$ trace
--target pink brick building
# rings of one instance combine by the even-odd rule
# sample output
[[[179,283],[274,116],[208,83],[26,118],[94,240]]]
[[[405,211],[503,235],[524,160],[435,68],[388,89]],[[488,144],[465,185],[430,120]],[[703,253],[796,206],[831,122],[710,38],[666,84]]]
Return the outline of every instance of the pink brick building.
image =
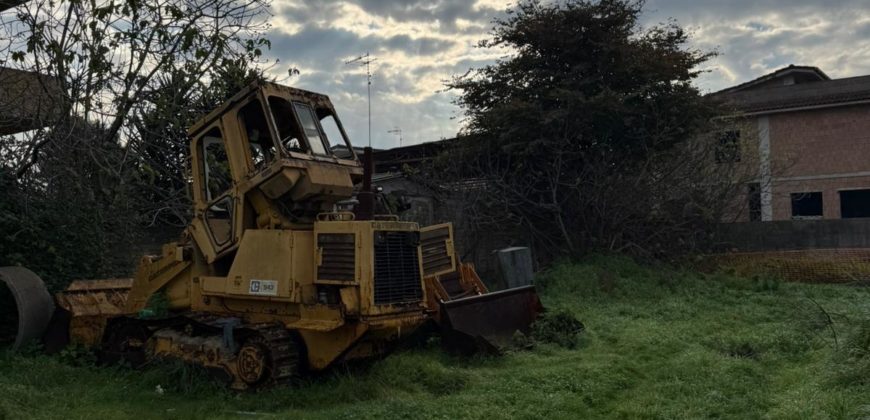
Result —
[[[744,194],[738,201],[738,221],[761,221],[807,219],[833,219],[870,217],[870,76],[857,77],[832,80],[816,67],[790,66],[749,82],[712,94],[735,107],[734,129],[721,134],[718,139],[722,153],[717,152],[716,160],[720,163],[736,161],[750,169],[754,179],[747,183]]]

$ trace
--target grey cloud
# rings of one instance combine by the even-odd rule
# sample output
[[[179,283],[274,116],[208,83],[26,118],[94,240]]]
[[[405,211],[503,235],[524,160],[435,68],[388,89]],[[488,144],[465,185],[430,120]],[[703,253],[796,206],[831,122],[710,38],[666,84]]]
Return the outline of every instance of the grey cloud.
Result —
[[[310,1],[294,7],[277,1],[275,11],[287,20],[302,25],[302,30],[290,36],[274,31],[272,53],[285,62],[308,69],[289,83],[330,94],[340,112],[346,126],[356,144],[364,144],[368,127],[364,77],[349,70],[342,61],[366,51],[383,56],[385,52],[402,51],[411,61],[402,63],[378,62],[373,87],[373,144],[380,147],[395,145],[397,138],[385,132],[395,126],[403,128],[406,144],[452,136],[460,126],[461,110],[451,104],[456,92],[424,92],[418,103],[401,103],[390,99],[412,91],[423,82],[440,81],[492,63],[488,60],[473,57],[472,45],[461,45],[470,41],[462,36],[484,39],[494,17],[502,16],[503,8],[474,9],[472,0],[416,0],[394,1],[372,0],[336,0]],[[817,65],[834,78],[870,74],[870,11],[865,0],[840,0],[825,2],[814,0],[647,0],[642,22],[647,27],[672,18],[695,34],[691,46],[704,50],[718,50],[721,54],[706,65],[709,70],[699,81],[701,88],[709,92],[757,77],[768,71],[790,64]],[[392,36],[362,36],[330,24],[346,4],[355,4],[374,17],[377,24],[385,24],[387,18],[404,23],[438,24],[436,34],[416,38],[411,33]],[[448,54],[443,63],[414,63],[415,57],[431,57],[436,54]],[[457,26],[458,18],[473,22],[471,26]],[[517,0],[505,0],[505,6]]]
[[[370,14],[391,18],[401,21],[415,21],[426,22],[437,21],[449,28],[453,28],[457,19],[461,18],[474,21],[489,17],[496,11],[484,8],[476,11],[473,5],[474,1],[464,0],[414,0],[394,1],[372,0],[358,0],[351,2],[357,4]]]
[[[820,13],[851,13],[865,9],[867,5],[866,0],[841,0],[821,2],[817,0],[770,0],[766,1],[750,0],[647,0],[645,7],[645,19],[651,21],[659,21],[671,17],[676,18],[684,24],[701,21],[719,21],[723,22],[739,20],[745,22],[761,14],[772,13],[810,17]]]
[[[319,67],[329,66],[353,53],[358,52],[360,47],[373,46],[372,42],[364,46],[364,39],[349,31],[338,29],[314,28],[307,28],[297,33],[290,35],[279,33],[268,34],[272,44],[272,49],[274,53],[294,63],[303,64],[312,64]]]
[[[428,37],[413,39],[406,35],[398,35],[393,37],[386,39],[383,44],[390,49],[395,50],[401,50],[412,55],[430,55],[442,52],[457,44],[453,41],[445,40]]]
[[[347,30],[332,28],[304,27],[301,31],[291,35],[275,32],[269,35],[272,42],[272,49],[277,55],[285,57],[294,63],[320,66],[331,65],[365,51],[376,52],[380,50],[402,51],[409,55],[430,55],[444,51],[454,46],[456,42],[427,37],[414,39],[407,35],[397,35],[392,37],[384,38],[373,36],[360,36]]]
[[[862,24],[855,26],[853,30],[854,32],[854,36],[858,39],[870,39],[870,21]]]
[[[842,0],[823,2],[812,0],[731,0],[727,1],[705,0],[648,0],[643,20],[647,26],[674,17],[680,25],[694,30],[693,46],[706,50],[715,49],[721,54],[709,64],[714,70],[702,77],[700,84],[705,90],[716,90],[760,76],[768,71],[791,64],[815,65],[833,77],[846,77],[870,72],[870,52],[867,48],[867,37],[870,33],[869,25],[861,22],[869,17],[866,0]]]

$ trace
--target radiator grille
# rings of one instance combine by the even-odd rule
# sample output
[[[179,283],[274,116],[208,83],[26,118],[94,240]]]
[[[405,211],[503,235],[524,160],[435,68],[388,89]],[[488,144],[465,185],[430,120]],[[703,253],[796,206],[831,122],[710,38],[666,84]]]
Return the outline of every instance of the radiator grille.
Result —
[[[322,249],[322,255],[321,264],[318,268],[318,279],[323,280],[355,281],[355,238],[354,234],[318,234],[318,247]]]
[[[453,269],[453,260],[448,251],[447,246],[447,240],[450,239],[450,231],[449,227],[445,226],[444,227],[421,232],[421,243],[423,263],[423,273],[427,276]]]
[[[422,300],[422,289],[418,254],[419,236],[417,232],[377,231],[375,235],[374,254],[374,300],[376,305],[414,302]]]

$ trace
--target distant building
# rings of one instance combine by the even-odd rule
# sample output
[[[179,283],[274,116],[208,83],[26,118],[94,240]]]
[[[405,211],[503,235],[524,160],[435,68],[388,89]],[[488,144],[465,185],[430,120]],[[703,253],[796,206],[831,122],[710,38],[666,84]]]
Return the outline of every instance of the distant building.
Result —
[[[353,146],[352,148],[354,153],[351,154],[348,147],[343,144],[337,144],[331,147],[331,149],[336,156],[342,158],[351,158],[355,154],[358,158],[362,158],[364,151],[365,147]],[[378,152],[382,149],[374,149],[373,147],[372,152]]]
[[[756,178],[746,186],[744,196],[740,198],[738,221],[764,221],[802,219],[830,219],[870,217],[870,76],[832,79],[816,67],[789,66],[751,81],[709,95],[724,100],[736,109],[733,129],[719,134],[716,160],[720,163],[739,162],[755,170]]]
[[[59,83],[54,79],[32,72],[23,71],[4,67],[0,67],[0,135],[7,135],[40,128],[47,126],[57,115],[60,109],[62,94]]]
[[[427,187],[406,177],[405,171],[417,167],[421,164],[432,159],[440,153],[451,140],[442,140],[383,150],[378,150],[373,152],[375,168],[373,183],[382,189],[384,193],[400,195],[410,207],[400,215],[403,220],[415,221],[423,225],[430,225],[449,220],[449,216],[443,207],[438,205],[434,192]]]
[[[23,4],[27,2],[27,0],[0,0],[0,11],[3,11],[17,6]]]
[[[62,96],[59,83],[55,80],[34,72],[23,71],[4,67],[0,67],[0,135],[7,135],[29,130],[45,127],[59,109],[58,104]],[[25,4],[26,0],[0,0],[0,12]]]

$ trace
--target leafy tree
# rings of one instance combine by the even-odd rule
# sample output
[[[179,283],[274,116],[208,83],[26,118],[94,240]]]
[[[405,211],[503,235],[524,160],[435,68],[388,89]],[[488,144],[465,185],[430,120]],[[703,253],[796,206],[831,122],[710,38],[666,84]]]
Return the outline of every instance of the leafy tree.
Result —
[[[266,28],[268,0],[73,0],[30,0],[14,10],[14,19],[0,19],[0,65],[38,75],[18,100],[28,104],[40,96],[41,129],[0,138],[0,172],[3,176],[0,205],[0,265],[27,265],[60,288],[70,279],[128,274],[147,240],[144,227],[169,223],[180,226],[187,213],[179,208],[186,203],[187,125],[232,93],[228,91],[261,76],[262,52],[271,45],[262,36]]]
[[[712,54],[688,48],[689,35],[674,22],[643,29],[639,23],[643,1],[624,0],[544,2],[529,0],[521,2],[504,19],[496,21],[491,38],[480,43],[483,47],[507,49],[509,57],[453,80],[450,86],[461,91],[458,102],[467,114],[463,140],[445,156],[439,171],[461,180],[478,179],[485,181],[470,189],[466,184],[451,184],[451,194],[467,192],[463,212],[476,224],[490,230],[493,225],[517,227],[539,250],[538,255],[576,254],[592,248],[632,251],[649,255],[697,247],[704,226],[721,217],[734,187],[734,167],[713,164],[707,142],[699,141],[712,127],[718,108],[701,95],[693,83]]]
[[[265,0],[166,0],[152,1],[130,0],[73,0],[67,1],[33,0],[17,8],[17,20],[2,25],[5,58],[0,57],[0,64],[41,74],[42,94],[51,96],[58,107],[45,117],[47,127],[69,118],[79,118],[105,126],[104,137],[122,142],[129,120],[138,112],[148,111],[142,100],[165,86],[161,82],[170,77],[178,82],[179,95],[202,86],[201,80],[214,80],[225,67],[242,60],[257,62],[270,43],[260,35],[266,26],[262,19],[267,5]],[[41,148],[55,137],[36,132],[23,140],[16,172],[20,178],[37,162]]]
[[[101,166],[100,161],[91,158],[93,154],[109,161],[121,159],[125,151],[117,143],[104,141],[103,128],[80,120],[69,126],[56,126],[49,132],[59,137],[46,144],[42,151],[38,172],[22,179],[16,179],[10,171],[0,169],[0,203],[0,265],[24,265],[42,275],[53,288],[61,288],[71,279],[126,274],[137,259],[129,253],[139,234],[135,195],[130,191],[135,174],[130,168],[122,173],[126,182],[118,182],[118,174]]]
[[[142,204],[140,211],[149,226],[162,225],[178,228],[186,226],[191,216],[191,199],[188,189],[190,177],[189,142],[186,130],[199,119],[243,88],[252,83],[265,78],[261,70],[250,66],[246,60],[233,60],[224,63],[216,69],[211,80],[198,80],[190,84],[185,73],[175,73],[162,78],[157,82],[161,87],[147,94],[137,107],[143,107],[131,119],[131,128],[128,146],[136,158],[137,168],[140,175],[138,191]]]

